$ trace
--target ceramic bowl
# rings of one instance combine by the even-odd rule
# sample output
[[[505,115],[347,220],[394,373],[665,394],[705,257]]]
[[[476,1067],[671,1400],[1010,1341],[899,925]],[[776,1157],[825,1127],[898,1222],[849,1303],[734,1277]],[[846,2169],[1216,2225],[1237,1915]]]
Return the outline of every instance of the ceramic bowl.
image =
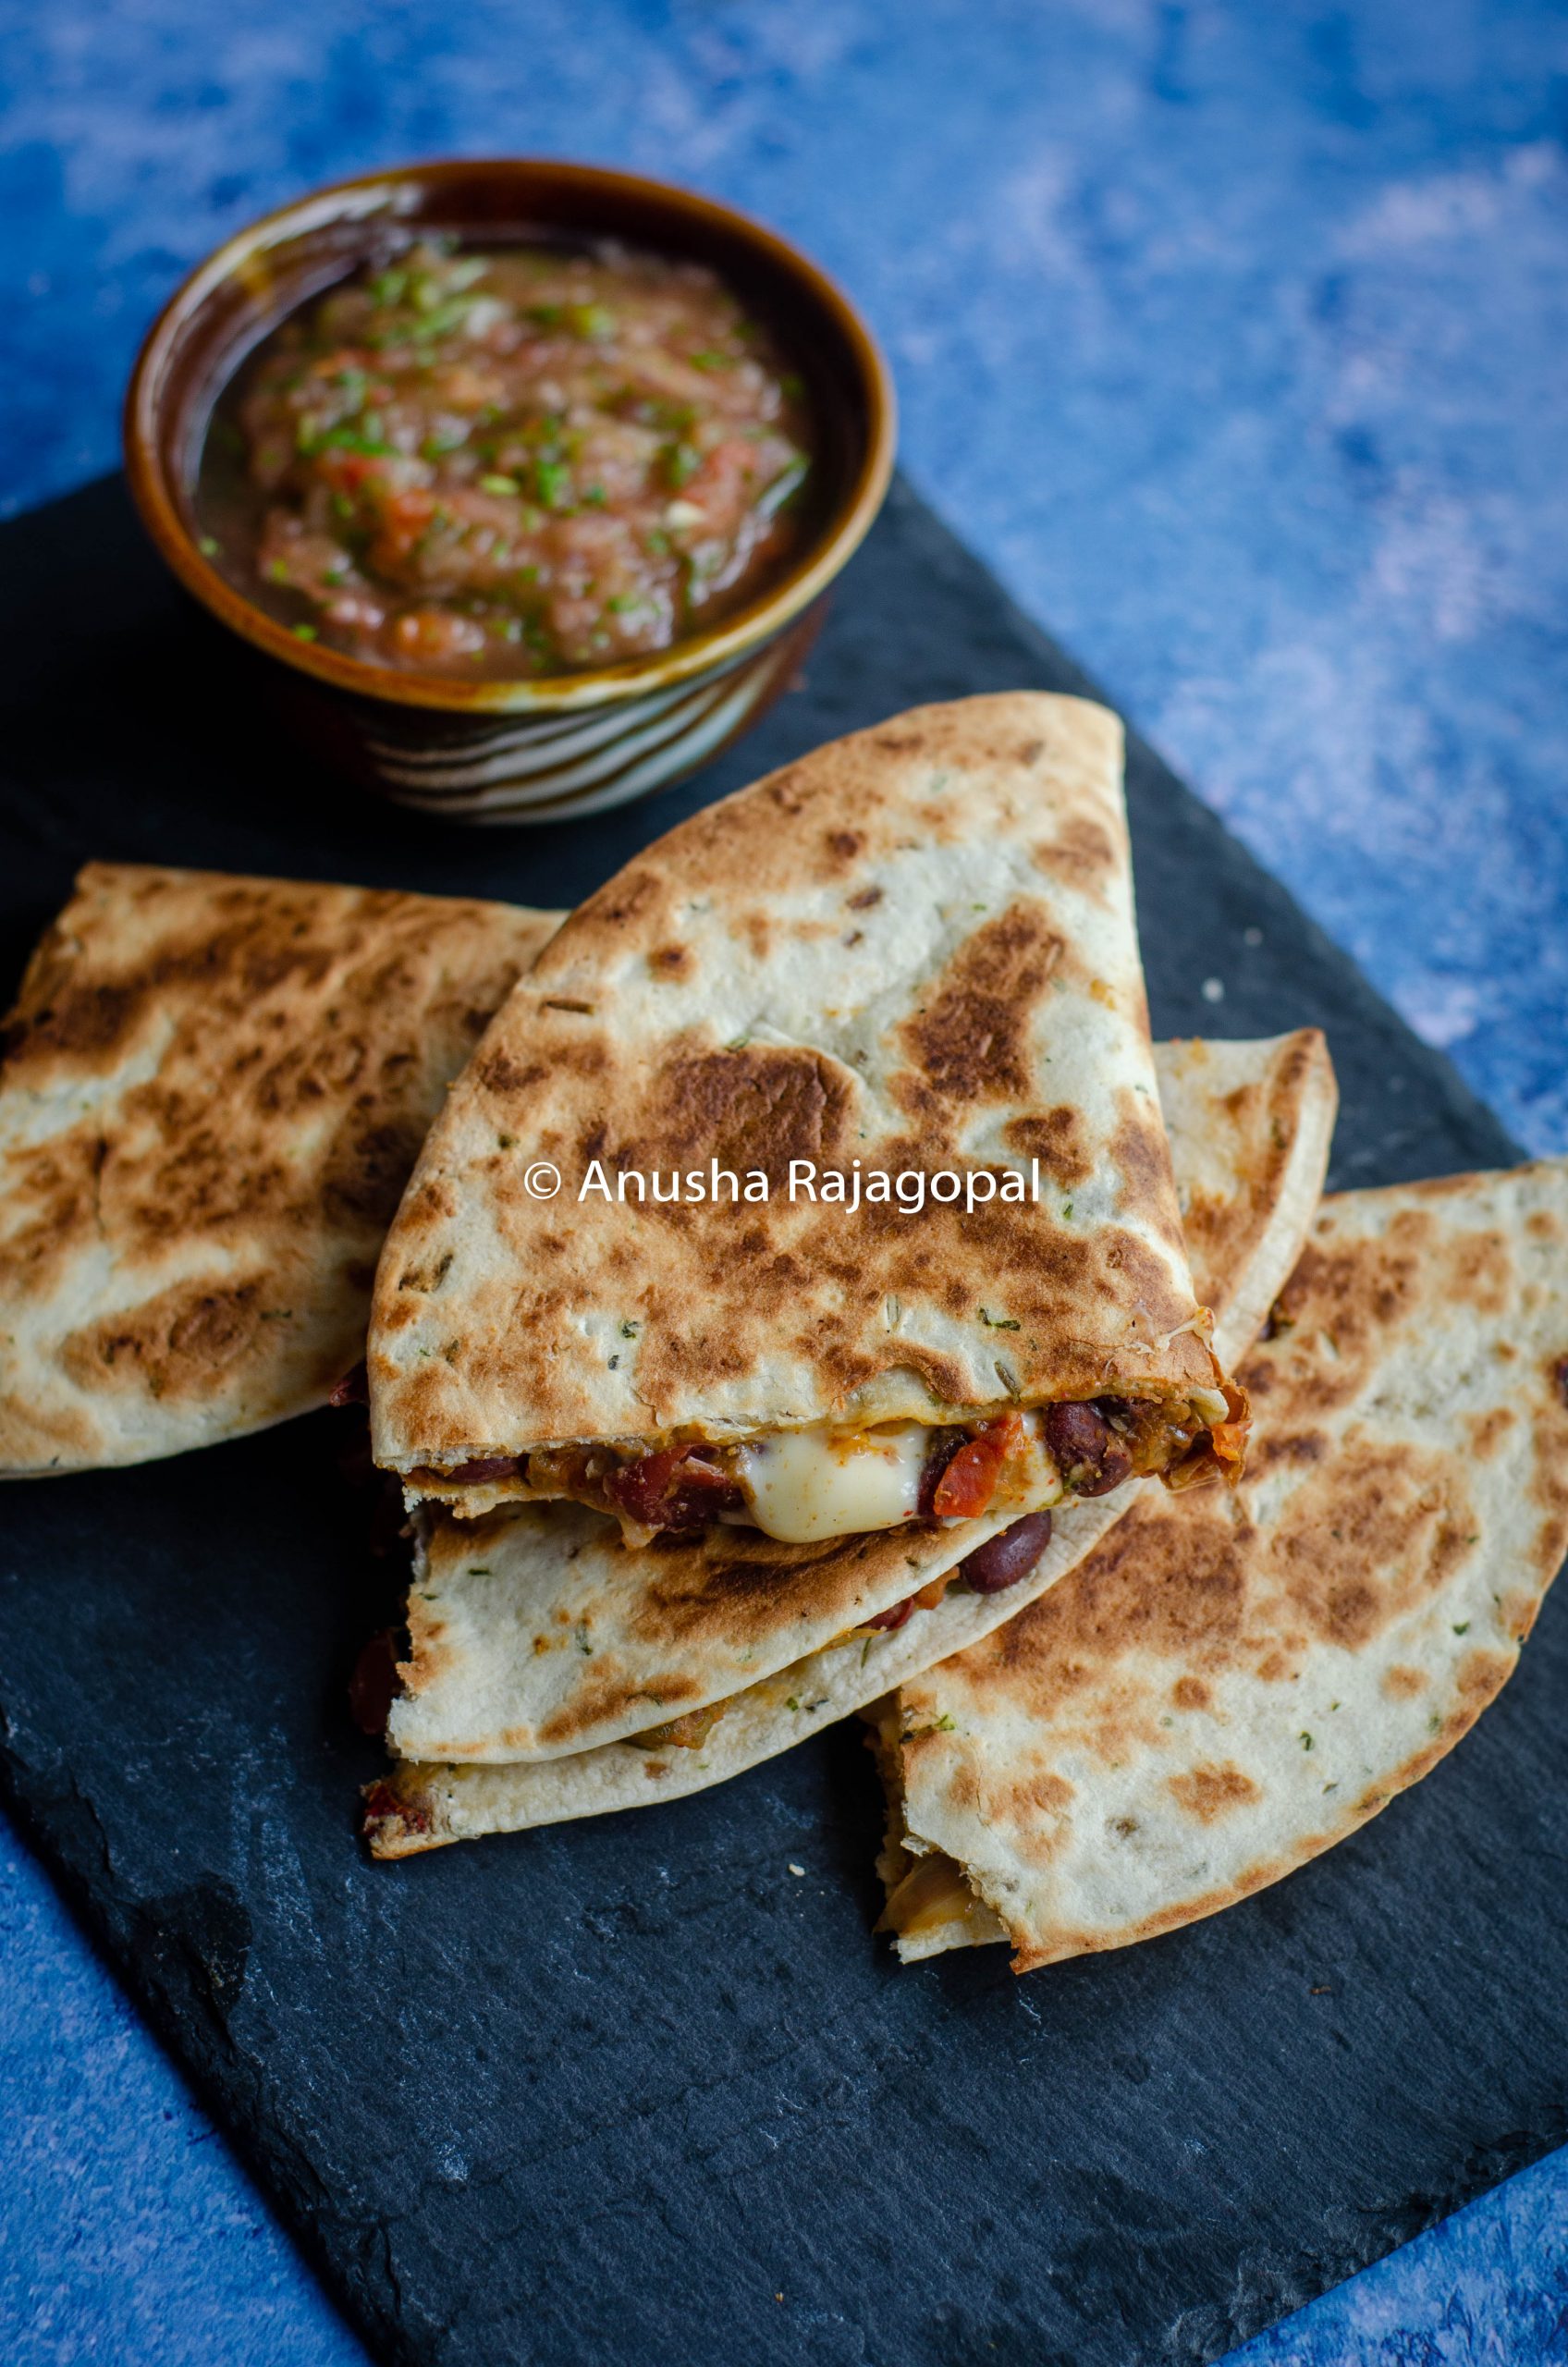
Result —
[[[469,823],[545,821],[606,809],[682,778],[742,733],[789,680],[816,628],[827,591],[871,526],[888,484],[897,430],[891,380],[872,337],[842,292],[809,261],[763,226],[690,190],[594,166],[512,158],[415,165],[335,185],[263,217],[216,250],[172,297],[143,344],[129,386],[124,428],[129,482],[144,523],[167,565],[216,619],[283,669],[295,721],[337,762],[397,801]],[[288,313],[353,271],[434,232],[606,239],[709,265],[771,326],[808,388],[817,436],[813,524],[787,567],[746,606],[668,649],[596,669],[518,681],[459,681],[365,662],[297,635],[246,597],[202,555],[191,497],[212,405],[246,356]]]

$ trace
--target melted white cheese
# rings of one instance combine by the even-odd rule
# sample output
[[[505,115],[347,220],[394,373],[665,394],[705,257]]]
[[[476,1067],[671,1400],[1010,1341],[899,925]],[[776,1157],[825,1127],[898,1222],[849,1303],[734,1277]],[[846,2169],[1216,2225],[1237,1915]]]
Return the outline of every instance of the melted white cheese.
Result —
[[[921,1479],[932,1432],[926,1425],[906,1420],[852,1431],[819,1425],[747,1441],[736,1451],[733,1468],[756,1527],[781,1540],[802,1542],[888,1528],[918,1516]],[[1011,1459],[991,1507],[1018,1515],[1057,1502],[1063,1492],[1060,1473],[1042,1443],[1038,1416],[1024,1417],[1023,1453]]]
[[[921,1478],[931,1431],[921,1423],[902,1422],[870,1429],[836,1431],[824,1425],[772,1435],[742,1444],[735,1455],[734,1472],[757,1528],[783,1541],[806,1541],[890,1527],[918,1515]]]

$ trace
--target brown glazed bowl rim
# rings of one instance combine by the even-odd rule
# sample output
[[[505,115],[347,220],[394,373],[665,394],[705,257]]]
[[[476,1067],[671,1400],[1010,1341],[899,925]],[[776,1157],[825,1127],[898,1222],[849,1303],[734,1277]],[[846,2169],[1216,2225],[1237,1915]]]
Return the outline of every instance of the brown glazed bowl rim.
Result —
[[[821,595],[863,541],[881,506],[891,475],[896,438],[896,401],[889,371],[869,329],[842,289],[805,255],[753,217],[677,184],[585,164],[521,157],[438,160],[388,168],[326,185],[253,220],[213,251],[171,295],[143,340],[129,383],[123,419],[127,477],[141,517],[161,556],[187,589],[228,629],[294,669],[359,697],[447,712],[563,714],[606,705],[683,682],[736,660],[770,639]],[[771,588],[711,629],[684,637],[666,649],[602,668],[522,680],[455,681],[368,662],[300,637],[247,598],[201,553],[173,474],[165,437],[172,361],[201,307],[229,280],[243,279],[258,257],[313,230],[362,220],[368,231],[397,217],[397,191],[461,185],[490,178],[517,190],[519,230],[529,226],[528,194],[547,188],[593,210],[606,202],[651,206],[678,223],[712,230],[751,251],[830,320],[851,363],[864,445],[844,487],[810,543]],[[678,234],[661,251],[679,252]]]

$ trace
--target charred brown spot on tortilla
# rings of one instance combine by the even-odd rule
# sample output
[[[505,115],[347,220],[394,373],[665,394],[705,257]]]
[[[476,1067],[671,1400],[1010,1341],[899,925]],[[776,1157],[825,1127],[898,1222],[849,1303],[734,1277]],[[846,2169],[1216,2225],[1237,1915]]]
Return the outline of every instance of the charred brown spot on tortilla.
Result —
[[[864,832],[837,828],[826,834],[825,844],[827,866],[830,874],[849,866],[864,851],[866,843]]]
[[[1207,1826],[1262,1797],[1259,1786],[1232,1762],[1199,1766],[1182,1775],[1168,1778],[1168,1787],[1180,1806],[1199,1822]]]
[[[1442,1294],[1453,1303],[1471,1306],[1482,1316],[1497,1317],[1505,1311],[1511,1301],[1514,1280],[1513,1260],[1507,1242],[1492,1232],[1465,1231],[1445,1246],[1445,1273]]]
[[[102,1172],[109,1149],[95,1123],[87,1120],[25,1161],[14,1162],[17,1171],[7,1178],[7,1193],[14,1216],[25,1215],[0,1247],[0,1296],[14,1298],[50,1292],[78,1255],[76,1237],[83,1228],[96,1223]]]
[[[1361,1392],[1390,1332],[1417,1310],[1424,1282],[1417,1246],[1400,1247],[1392,1225],[1384,1240],[1339,1246],[1316,1241],[1309,1244],[1281,1300],[1292,1329],[1270,1343],[1267,1354],[1255,1359],[1259,1374],[1266,1374],[1272,1359],[1287,1379],[1294,1412],[1326,1414],[1353,1402]]]
[[[1176,1709],[1185,1711],[1203,1711],[1210,1706],[1211,1697],[1209,1686],[1202,1680],[1194,1676],[1183,1675],[1176,1680],[1171,1691],[1171,1700]]]
[[[1459,1697],[1457,1704],[1441,1721],[1436,1733],[1420,1749],[1368,1788],[1355,1801],[1354,1814],[1359,1821],[1378,1812],[1394,1797],[1423,1778],[1469,1732],[1480,1715],[1501,1691],[1515,1667],[1513,1657],[1478,1647],[1466,1653],[1454,1674],[1454,1685]]]
[[[1325,1433],[1316,1430],[1288,1431],[1266,1426],[1254,1439],[1249,1449],[1248,1475],[1259,1474],[1278,1466],[1301,1467],[1320,1462],[1329,1450],[1329,1442]]]
[[[203,1128],[180,1139],[181,1121],[176,1113],[152,1122],[180,1144],[173,1155],[116,1176],[116,1215],[129,1218],[132,1233],[146,1245],[179,1240],[197,1231],[215,1233],[250,1224],[276,1208],[281,1211],[299,1190],[295,1174],[276,1156],[249,1160],[220,1133]],[[128,1114],[134,1121],[139,1095],[128,1099]]]
[[[78,983],[69,974],[67,954],[60,948],[62,974],[48,1002],[34,1010],[19,1012],[10,1031],[9,1059],[45,1070],[56,1057],[84,1067],[120,1057],[143,1026],[155,1023],[161,1004],[176,987],[217,987],[227,1002],[236,990],[246,1001],[261,998],[295,974],[304,985],[318,983],[331,966],[331,957],[319,950],[269,943],[278,919],[258,898],[258,908],[246,928],[195,936],[190,943],[166,945],[137,967],[133,977]]]
[[[767,1174],[771,1189],[784,1185],[792,1159],[826,1163],[840,1141],[854,1089],[853,1080],[830,1057],[812,1050],[748,1046],[672,1061],[658,1078],[656,1112],[626,1163],[645,1170],[705,1166],[711,1158],[741,1177],[753,1169]]]
[[[692,1703],[703,1688],[700,1681],[687,1671],[673,1667],[661,1672],[651,1681],[642,1674],[634,1683],[619,1677],[612,1667],[598,1672],[538,1725],[538,1741],[546,1747],[572,1743],[580,1737],[595,1736],[608,1724],[622,1723],[629,1713],[646,1711],[650,1723],[662,1722],[662,1711],[681,1712],[681,1704]]]
[[[35,1465],[45,1465],[51,1462],[91,1462],[96,1450],[99,1433],[94,1419],[75,1407],[64,1404],[52,1408],[41,1408],[32,1391],[23,1392],[0,1390],[0,1431],[11,1437],[25,1437],[35,1443]]]
[[[364,1067],[367,1054],[363,1040],[352,1036],[291,1046],[267,1066],[253,1088],[256,1106],[269,1114],[295,1111],[332,1092],[340,1094],[357,1082]],[[243,1055],[248,1064],[254,1060],[253,1052]]]
[[[685,1644],[763,1640],[794,1619],[849,1620],[866,1585],[866,1572],[883,1567],[881,1551],[873,1559],[842,1539],[807,1545],[790,1544],[750,1531],[719,1532],[724,1541],[705,1548],[689,1543],[663,1562],[632,1617],[631,1633],[640,1641],[657,1645],[672,1637]]]
[[[447,1367],[428,1359],[398,1384],[407,1393],[412,1415],[433,1424],[439,1416],[447,1399]],[[401,1326],[398,1314],[394,1312],[383,1318],[382,1329],[394,1331]],[[404,1319],[410,1323],[419,1320],[412,1300],[401,1303],[410,1309]]]
[[[786,816],[792,816],[802,811],[811,799],[805,777],[796,767],[786,767],[772,777],[766,784],[766,798]]]
[[[1121,1279],[1127,1294],[1155,1339],[1169,1336],[1172,1348],[1182,1354],[1188,1377],[1206,1386],[1211,1377],[1207,1357],[1189,1328],[1193,1312],[1190,1304],[1178,1297],[1171,1284],[1170,1268],[1135,1234],[1111,1227],[1106,1233],[1103,1254],[1106,1265]],[[1070,1233],[1063,1237],[1070,1245],[1072,1238]]]
[[[323,1200],[330,1214],[382,1228],[389,1224],[423,1139],[424,1126],[411,1122],[375,1125],[360,1134],[350,1130],[335,1144],[319,1180]]]
[[[1380,1682],[1381,1690],[1390,1700],[1401,1701],[1412,1699],[1427,1689],[1428,1679],[1425,1671],[1403,1663],[1393,1663],[1384,1673]]]
[[[898,1079],[893,1089],[912,1111],[923,1107],[927,1090],[959,1105],[988,1100],[1027,1099],[1033,1087],[1029,1049],[1031,1012],[1066,952],[1064,939],[1051,928],[1041,907],[1022,901],[980,926],[962,945],[936,981],[924,1012],[900,1026],[900,1041],[927,1086]]]
[[[1036,1117],[1012,1119],[1003,1127],[1003,1138],[1009,1147],[1022,1156],[1038,1159],[1043,1172],[1062,1190],[1070,1192],[1086,1182],[1093,1172],[1093,1162],[1087,1147],[1082,1112],[1071,1105],[1056,1105]]]
[[[858,891],[848,899],[849,909],[858,911],[869,910],[883,900],[884,890],[880,886],[872,885]]]
[[[592,897],[582,910],[592,914],[594,920],[616,934],[629,934],[634,926],[647,926],[669,909],[669,890],[664,878],[650,868],[625,872]]]
[[[1055,838],[1033,850],[1035,865],[1047,876],[1063,879],[1081,892],[1098,895],[1119,868],[1119,854],[1109,831],[1099,820],[1089,815],[1076,814],[1066,816]]]
[[[1026,1855],[1047,1864],[1066,1842],[1069,1830],[1067,1821],[1076,1797],[1075,1788],[1068,1779],[1052,1770],[1037,1769],[1011,1782],[982,1788],[984,1811],[1017,1821],[1029,1832]]]
[[[1242,1629],[1247,1588],[1238,1534],[1225,1519],[1195,1516],[1189,1498],[1181,1512],[1161,1497],[1137,1502],[1088,1559],[965,1656],[977,1669],[993,1660],[1000,1669],[1029,1674],[1031,1704],[1045,1720],[1101,1677],[1106,1668],[1126,1654],[1149,1653],[1184,1665],[1218,1664]]]
[[[1499,1622],[1518,1644],[1527,1640],[1539,1611],[1540,1601],[1538,1593],[1521,1588],[1504,1590],[1498,1603]]]
[[[1489,1460],[1502,1443],[1507,1432],[1513,1428],[1517,1418],[1513,1407],[1499,1406],[1465,1417],[1472,1458],[1478,1462]]]
[[[550,1073],[546,1064],[537,1060],[520,1063],[502,1047],[497,1046],[480,1054],[473,1065],[474,1079],[487,1091],[501,1098],[522,1095]]]
[[[107,1318],[67,1335],[61,1347],[61,1362],[73,1380],[100,1394],[117,1390],[148,1390],[155,1397],[183,1398],[201,1393],[214,1373],[235,1363],[248,1349],[261,1323],[263,1294],[259,1282],[224,1288],[198,1283],[176,1284],[124,1316]]]
[[[1452,1458],[1422,1449],[1344,1439],[1330,1466],[1308,1475],[1281,1508],[1268,1534],[1263,1566],[1317,1637],[1345,1650],[1362,1650],[1394,1619],[1439,1589],[1463,1558],[1477,1527],[1463,1471]],[[1331,1557],[1323,1551],[1326,1538],[1333,1546]]]
[[[695,958],[691,949],[677,942],[655,948],[648,957],[650,971],[657,980],[682,981],[692,975],[696,966]]]
[[[1141,1218],[1155,1233],[1184,1256],[1184,1238],[1176,1210],[1176,1193],[1169,1140],[1157,1106],[1124,1087],[1115,1095],[1119,1119],[1109,1146],[1109,1159],[1121,1177],[1121,1209],[1125,1216]]]
[[[1568,1426],[1562,1417],[1568,1409],[1568,1357],[1549,1358],[1539,1376],[1545,1392],[1535,1398],[1539,1409],[1537,1418],[1550,1424],[1557,1451],[1537,1457],[1527,1485],[1529,1499],[1544,1515],[1531,1555],[1543,1576],[1552,1576],[1562,1558],[1564,1526],[1568,1526]]]

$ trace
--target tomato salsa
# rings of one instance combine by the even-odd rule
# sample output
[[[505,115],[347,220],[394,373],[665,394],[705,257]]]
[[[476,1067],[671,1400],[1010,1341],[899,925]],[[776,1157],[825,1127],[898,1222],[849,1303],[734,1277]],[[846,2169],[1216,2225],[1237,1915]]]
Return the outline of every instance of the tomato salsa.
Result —
[[[260,345],[214,408],[196,490],[202,548],[240,590],[294,630],[366,661],[459,678],[526,678],[594,668],[662,649],[751,599],[796,548],[812,443],[804,390],[768,333],[708,269],[619,248],[472,247],[432,239],[342,284],[289,317]]]

